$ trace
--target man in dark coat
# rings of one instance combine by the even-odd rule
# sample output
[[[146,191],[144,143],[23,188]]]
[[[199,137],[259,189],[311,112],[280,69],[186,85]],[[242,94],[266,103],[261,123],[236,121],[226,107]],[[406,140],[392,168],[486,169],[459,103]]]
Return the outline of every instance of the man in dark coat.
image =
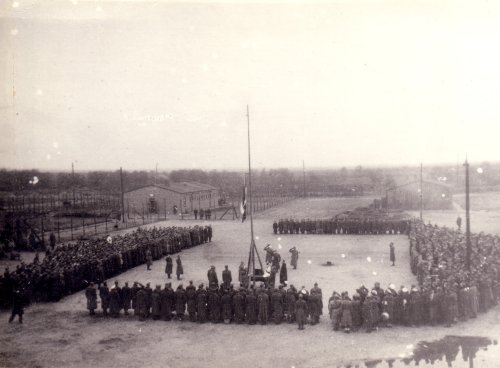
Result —
[[[243,291],[243,288],[239,288],[241,289],[235,293],[232,300],[234,313],[234,321],[238,324],[242,324],[245,320],[245,295]]]
[[[222,318],[225,324],[229,324],[231,322],[232,318],[232,303],[231,296],[228,289],[225,289],[221,298],[221,302]]]
[[[258,310],[258,316],[259,322],[263,325],[267,324],[268,319],[269,303],[269,298],[268,294],[264,291],[260,291],[257,296]]]
[[[376,291],[372,291],[364,300],[362,309],[364,325],[367,333],[369,333],[376,329],[380,316],[378,303],[378,299],[376,297]]]
[[[295,322],[295,309],[297,298],[297,296],[293,287],[292,285],[287,291],[285,297],[285,311],[286,317],[288,322],[291,323]]]
[[[451,325],[455,323],[457,319],[458,310],[457,301],[457,293],[451,287],[447,287],[445,291],[444,298],[443,297],[444,311],[445,321],[446,327],[451,327]]]
[[[232,281],[232,277],[231,272],[228,268],[228,265],[225,265],[225,269],[222,272],[222,278],[224,285],[225,288],[228,289]]]
[[[279,289],[274,289],[274,290],[271,297],[271,302],[273,306],[273,319],[275,324],[279,324],[282,322],[283,316],[283,298],[282,294],[277,290]]]
[[[209,225],[207,226],[208,236],[208,241],[211,242],[213,234],[213,231],[211,225]]]
[[[219,323],[220,319],[220,298],[217,289],[213,289],[211,288],[208,293],[208,303],[209,317],[211,322],[214,323]]]
[[[110,291],[109,294],[109,305],[110,313],[111,317],[115,318],[119,317],[119,315],[121,307],[121,302],[119,293],[117,287],[113,286]]]
[[[392,262],[392,266],[395,266],[395,259],[396,261],[395,254],[395,248],[393,243],[391,241],[390,246],[390,261]]]
[[[273,230],[274,234],[277,234],[278,226],[277,222],[275,220],[273,223]]]
[[[87,288],[86,287],[85,293],[87,301],[87,308],[89,311],[90,315],[95,315],[95,309],[97,309],[97,293],[93,282],[91,282]]]
[[[176,316],[179,320],[183,320],[186,307],[186,294],[182,284],[180,284],[177,288],[175,294],[176,312]]]
[[[134,283],[131,289],[131,293],[132,309],[134,310],[134,314],[135,314],[139,313],[137,311],[136,302],[137,294],[140,288],[137,282],[134,282]]]
[[[285,285],[288,279],[287,278],[287,268],[285,260],[283,260],[282,263],[280,271],[280,283],[281,285]]]
[[[207,321],[207,314],[208,296],[203,284],[200,284],[196,295],[197,320],[199,323],[203,323]]]
[[[160,300],[161,306],[161,315],[162,319],[166,321],[170,321],[172,317],[173,303],[174,305],[175,298],[175,294],[171,287],[171,283],[167,283],[164,288],[161,292]]]
[[[245,299],[245,305],[246,317],[248,324],[252,325],[256,324],[257,320],[257,298],[254,291],[252,289],[248,294]]]
[[[103,283],[99,288],[99,294],[101,301],[101,307],[103,311],[103,315],[106,316],[108,315],[109,301],[109,290],[105,281]]]
[[[28,302],[26,296],[21,290],[17,289],[15,289],[12,294],[12,308],[11,315],[9,319],[9,323],[11,323],[14,319],[17,314],[19,321],[20,324],[24,323],[23,322],[24,306],[29,303]]]
[[[186,287],[187,309],[189,315],[189,319],[192,323],[196,321],[196,289],[194,285],[193,286],[193,281],[189,281],[189,285]]]
[[[170,280],[171,276],[173,269],[173,262],[171,257],[169,256],[171,255],[167,255],[165,260],[166,260],[165,272]]]
[[[122,307],[124,310],[125,315],[129,315],[128,310],[131,308],[132,292],[129,286],[128,287],[128,282],[125,282],[125,286],[121,289],[122,293]]]
[[[146,306],[145,304],[146,310],[146,317],[149,317],[151,312],[152,300],[152,293],[153,291],[151,287],[150,288],[150,283],[147,283],[145,288],[144,289],[146,296],[146,300],[145,298]]]
[[[294,247],[289,250],[289,251],[292,255],[291,256],[291,265],[295,270],[297,267],[298,258],[299,254],[298,250]]]
[[[182,279],[180,277],[183,273],[183,269],[182,262],[180,258],[180,256],[179,254],[176,260],[176,270],[177,280],[178,280]]]
[[[146,254],[146,255],[147,270],[150,270],[153,261],[152,254],[150,249],[147,249]]]
[[[296,318],[298,325],[298,329],[300,330],[304,330],[304,325],[306,320],[307,310],[307,304],[303,298],[303,294],[299,294],[299,298],[296,302],[295,307]]]
[[[145,290],[142,286],[138,291],[136,295],[136,313],[139,317],[139,318],[142,322],[147,316],[147,302],[146,304],[147,295]]]
[[[153,320],[159,320],[161,316],[161,289],[160,285],[156,285],[155,289],[152,293],[152,316]]]
[[[217,288],[219,287],[217,274],[214,266],[212,265],[210,269],[208,270],[207,275],[209,285],[208,285],[210,289]]]

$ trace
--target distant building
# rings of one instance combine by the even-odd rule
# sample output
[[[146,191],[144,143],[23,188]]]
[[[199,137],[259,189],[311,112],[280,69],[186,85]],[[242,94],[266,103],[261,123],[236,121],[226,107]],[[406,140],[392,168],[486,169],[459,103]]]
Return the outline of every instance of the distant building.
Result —
[[[386,196],[383,200],[383,206],[389,209],[416,210],[420,210],[420,181],[417,180],[401,185],[386,190]],[[440,182],[436,182],[426,180],[422,182],[422,196],[423,208],[424,210],[447,209],[452,209],[452,194],[449,186]]]
[[[162,215],[169,213],[186,213],[201,209],[205,210],[217,207],[219,202],[219,189],[209,185],[205,184],[190,182],[182,182],[178,183],[172,183],[168,186],[156,185],[149,185],[131,190],[124,193],[124,199],[125,211],[129,216],[134,217],[137,215],[142,216],[143,213],[155,213]]]

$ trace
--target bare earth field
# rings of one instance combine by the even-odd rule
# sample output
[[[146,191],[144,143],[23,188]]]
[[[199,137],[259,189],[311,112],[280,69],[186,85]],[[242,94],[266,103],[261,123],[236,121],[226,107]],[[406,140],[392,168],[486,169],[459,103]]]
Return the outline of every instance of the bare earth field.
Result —
[[[500,234],[500,192],[489,192],[485,193],[471,193],[470,198],[470,203],[471,231],[477,233],[482,232],[487,233]],[[454,195],[455,209],[446,211],[423,211],[423,217],[424,221],[433,223],[441,226],[456,227],[456,219],[459,214],[462,218],[462,230],[465,230],[465,199],[464,195]],[[419,216],[419,212],[411,212],[412,215]]]
[[[25,324],[7,324],[8,313],[2,312],[0,319],[4,321],[0,333],[0,367],[199,367],[331,367],[351,363],[355,365],[368,359],[375,359],[407,356],[418,341],[439,339],[447,335],[475,335],[496,338],[500,337],[500,313],[498,308],[473,320],[449,328],[437,327],[379,329],[377,333],[367,334],[362,332],[347,334],[332,331],[327,315],[326,303],[333,290],[352,292],[362,283],[370,287],[376,280],[385,285],[391,283],[409,285],[417,282],[409,270],[408,242],[405,236],[273,235],[271,226],[273,218],[286,217],[304,218],[324,217],[370,203],[372,198],[357,198],[296,200],[259,214],[255,220],[255,230],[259,251],[268,243],[277,248],[282,247],[281,254],[289,263],[289,248],[296,246],[300,252],[298,270],[288,269],[289,282],[299,287],[303,285],[310,289],[316,281],[323,290],[325,308],[321,323],[299,332],[295,324],[288,324],[260,326],[209,324],[200,325],[189,322],[138,321],[133,317],[115,319],[87,316],[84,292],[72,295],[55,304],[40,304],[29,307],[25,315]],[[237,278],[237,268],[242,259],[246,263],[250,239],[249,222],[221,221],[212,223],[214,230],[214,242],[181,252],[185,274],[182,282],[186,285],[190,279],[196,284],[206,281],[206,272],[212,263],[220,274],[226,263],[233,272],[233,278]],[[143,266],[125,272],[117,278],[123,286],[124,281],[151,282],[152,286],[166,283],[163,259],[154,263],[151,272]],[[396,267],[390,267],[388,260],[388,243],[395,242],[397,259]],[[480,362],[480,367],[499,367],[496,359]],[[195,221],[168,221],[160,225],[190,225]],[[496,346],[489,351],[500,358]],[[331,267],[324,266],[325,261],[332,261],[335,265]],[[450,222],[454,222],[457,212],[452,212]],[[180,282],[172,279],[174,288]],[[388,367],[385,362],[376,367]]]

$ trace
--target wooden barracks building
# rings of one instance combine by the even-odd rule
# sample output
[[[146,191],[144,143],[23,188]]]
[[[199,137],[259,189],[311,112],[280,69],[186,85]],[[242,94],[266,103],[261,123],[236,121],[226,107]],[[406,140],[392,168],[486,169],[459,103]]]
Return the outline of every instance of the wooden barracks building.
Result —
[[[386,190],[386,196],[382,201],[385,208],[391,209],[412,210],[418,210],[420,207],[420,181],[413,181],[408,183]],[[452,193],[449,186],[440,182],[425,180],[422,183],[422,194],[423,209],[431,210],[432,209],[451,209],[453,206]]]
[[[171,214],[178,213],[188,213],[195,210],[214,208],[218,206],[220,196],[218,189],[210,185],[192,182],[181,182],[179,183],[172,183],[168,186],[158,185],[149,185],[131,190],[124,193],[124,204],[126,212],[131,216],[141,215],[144,213],[151,213],[163,215],[167,213]]]

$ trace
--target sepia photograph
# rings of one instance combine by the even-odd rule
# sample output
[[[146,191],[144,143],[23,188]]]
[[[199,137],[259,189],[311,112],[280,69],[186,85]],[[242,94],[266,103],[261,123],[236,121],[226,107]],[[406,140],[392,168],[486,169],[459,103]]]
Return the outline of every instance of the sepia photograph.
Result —
[[[193,367],[292,368],[500,368],[500,47],[500,2],[491,0],[0,0],[0,368],[189,368]]]

